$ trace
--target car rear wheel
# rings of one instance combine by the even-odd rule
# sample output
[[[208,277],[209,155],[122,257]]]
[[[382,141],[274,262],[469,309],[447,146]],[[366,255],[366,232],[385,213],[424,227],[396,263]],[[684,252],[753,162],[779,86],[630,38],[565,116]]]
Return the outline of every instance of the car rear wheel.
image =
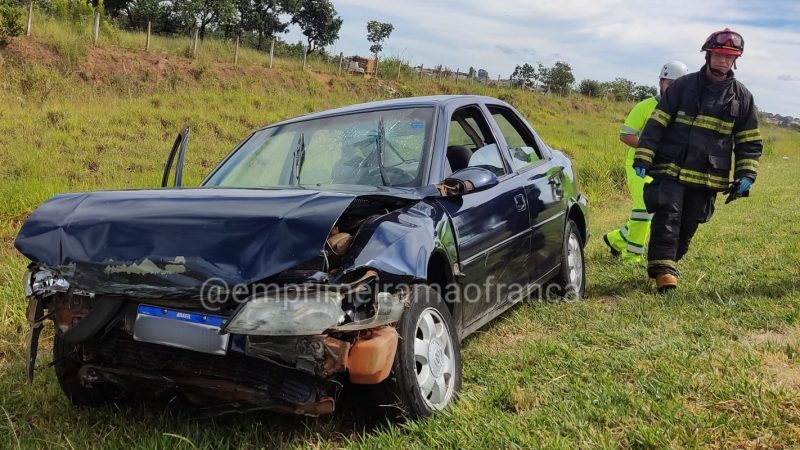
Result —
[[[433,412],[447,408],[456,398],[461,386],[461,370],[460,345],[451,313],[440,296],[427,286],[419,285],[412,288],[411,305],[404,314],[397,326],[400,339],[392,370],[388,379],[372,387],[373,400],[391,418],[407,417],[413,419],[429,417]]]
[[[562,262],[559,274],[556,281],[561,294],[565,299],[572,300],[578,300],[584,297],[586,285],[586,273],[584,253],[584,244],[577,225],[573,220],[568,220],[565,229],[562,251]]]

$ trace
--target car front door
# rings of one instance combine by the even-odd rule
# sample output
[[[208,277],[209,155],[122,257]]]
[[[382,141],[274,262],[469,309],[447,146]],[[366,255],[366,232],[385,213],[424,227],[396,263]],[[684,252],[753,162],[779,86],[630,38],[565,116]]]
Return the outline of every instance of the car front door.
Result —
[[[442,199],[441,203],[451,217],[454,225],[459,256],[461,275],[460,279],[462,310],[462,322],[466,328],[479,321],[529,282],[527,266],[530,243],[530,227],[525,192],[517,176],[512,173],[505,159],[501,156],[497,141],[485,116],[479,106],[468,106],[457,110],[452,114],[449,127],[444,177],[465,167],[482,167],[495,173],[500,181],[497,185],[481,191]]]
[[[518,172],[527,200],[531,226],[531,238],[530,259],[528,267],[532,282],[544,282],[561,263],[562,247],[566,215],[566,206],[562,184],[563,168],[554,164],[543,152],[530,130],[519,115],[511,109],[500,105],[486,105],[504,141],[501,145],[509,158],[514,170]]]

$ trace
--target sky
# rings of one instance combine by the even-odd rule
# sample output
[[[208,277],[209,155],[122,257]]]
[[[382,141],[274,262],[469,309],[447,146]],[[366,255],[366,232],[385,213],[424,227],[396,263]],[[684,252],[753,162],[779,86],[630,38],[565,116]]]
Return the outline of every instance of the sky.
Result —
[[[569,63],[578,82],[587,78],[604,82],[621,76],[640,84],[656,86],[660,67],[669,60],[683,60],[693,72],[704,64],[704,56],[699,50],[710,33],[727,27],[743,35],[746,49],[737,64],[736,77],[751,91],[760,110],[800,118],[800,0],[534,0],[395,0],[331,0],[343,22],[339,41],[326,49],[334,54],[367,56],[370,44],[366,38],[366,23],[370,20],[392,23],[395,29],[384,45],[383,55],[399,57],[417,66],[433,67],[439,64],[466,72],[470,66],[487,70],[492,78],[508,78],[517,64],[542,62],[547,67],[560,60]],[[294,25],[283,38],[291,42],[305,39]]]

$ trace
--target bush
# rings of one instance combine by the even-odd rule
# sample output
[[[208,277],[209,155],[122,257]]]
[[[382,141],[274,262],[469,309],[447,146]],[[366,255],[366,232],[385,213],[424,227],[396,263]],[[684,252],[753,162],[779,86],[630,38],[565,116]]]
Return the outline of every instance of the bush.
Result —
[[[0,45],[6,45],[9,37],[17,36],[21,35],[23,30],[21,22],[21,11],[7,0],[0,0]]]
[[[87,0],[43,0],[41,5],[48,14],[57,18],[70,20],[74,23],[88,23],[94,15],[96,8]],[[103,2],[99,2],[98,10],[102,12]]]

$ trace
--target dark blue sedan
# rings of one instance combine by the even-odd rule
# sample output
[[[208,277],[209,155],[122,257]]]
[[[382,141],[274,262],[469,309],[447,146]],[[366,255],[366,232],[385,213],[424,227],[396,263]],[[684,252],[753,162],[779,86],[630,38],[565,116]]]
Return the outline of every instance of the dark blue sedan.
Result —
[[[167,161],[161,189],[60,194],[38,207],[23,225],[14,245],[32,261],[24,281],[32,332],[27,373],[32,380],[42,322],[48,317],[55,322],[54,367],[61,387],[74,404],[88,405],[149,397],[183,397],[211,415],[263,409],[310,415],[332,413],[338,393],[352,384],[364,384],[372,402],[393,416],[424,417],[451,404],[461,386],[460,341],[522,299],[581,298],[585,288],[584,246],[587,238],[587,201],[578,191],[572,163],[562,152],[550,148],[512,107],[497,99],[474,96],[434,96],[362,104],[308,115],[262,128],[243,140],[196,188],[181,187],[182,167],[190,130],[180,134]]]

